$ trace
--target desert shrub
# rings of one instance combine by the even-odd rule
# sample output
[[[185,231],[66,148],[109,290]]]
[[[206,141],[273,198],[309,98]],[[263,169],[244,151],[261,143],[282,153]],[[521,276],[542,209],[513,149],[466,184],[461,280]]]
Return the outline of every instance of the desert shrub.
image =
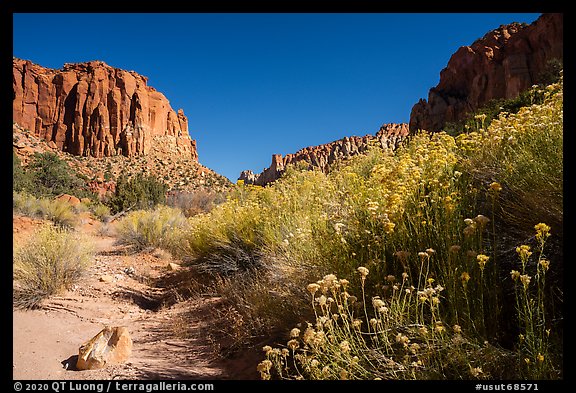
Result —
[[[39,211],[39,200],[35,197],[31,195],[24,192],[16,192],[14,189],[13,194],[13,211],[20,214],[31,217],[36,217]]]
[[[109,218],[111,214],[111,210],[110,207],[100,202],[98,202],[90,205],[90,210],[95,217],[100,221],[104,221]]]
[[[56,199],[51,199],[41,198],[38,202],[38,215],[42,218],[50,220],[55,224],[62,227],[72,228],[78,223],[78,215],[76,209],[68,202]]]
[[[202,189],[193,192],[173,191],[169,193],[166,199],[166,204],[169,206],[181,209],[187,218],[201,213],[207,213],[216,205],[222,203],[226,200],[226,195],[222,192],[218,192]]]
[[[118,240],[121,244],[128,244],[134,246],[136,250],[140,250],[150,247],[157,247],[170,248],[176,232],[186,225],[186,220],[181,211],[176,209],[165,206],[159,206],[152,210],[138,210],[129,213],[119,221],[116,227],[116,232]]]
[[[31,161],[26,169],[27,174],[30,176],[30,183],[26,191],[38,197],[43,197],[56,196],[60,194],[66,193],[74,195],[78,197],[94,197],[85,187],[85,182],[66,162],[61,160],[55,153],[47,152],[45,153],[35,153]]]
[[[530,229],[535,222],[546,222],[557,230],[561,230],[563,210],[563,104],[562,83],[557,83],[546,87],[543,104],[525,107],[515,114],[502,114],[484,133],[474,133],[460,136],[459,145],[466,150],[466,157],[462,160],[463,168],[472,175],[474,179],[485,184],[497,180],[503,189],[498,198],[501,209],[502,218],[506,219],[507,224]]]
[[[30,217],[46,219],[63,228],[72,228],[78,223],[78,210],[66,201],[50,198],[37,198],[29,194],[13,192],[13,211]]]
[[[560,348],[562,340],[561,315],[562,293],[559,279],[562,263],[561,248],[552,244],[562,243],[562,104],[562,81],[546,88],[541,103],[520,110],[515,114],[502,114],[487,127],[454,137],[442,132],[431,134],[424,132],[413,135],[394,152],[372,147],[366,153],[341,163],[328,173],[290,168],[272,185],[261,187],[238,184],[227,201],[208,212],[189,218],[190,227],[182,233],[175,253],[219,280],[233,281],[241,276],[245,288],[262,288],[267,285],[290,300],[288,308],[267,307],[271,314],[278,312],[277,318],[267,317],[269,335],[288,324],[295,314],[300,316],[303,325],[312,311],[303,311],[300,306],[308,299],[301,289],[323,275],[349,277],[351,287],[363,289],[362,297],[387,299],[395,291],[392,279],[406,276],[414,279],[404,291],[426,291],[428,279],[443,287],[435,319],[447,327],[458,325],[466,335],[465,349],[457,351],[435,338],[426,351],[438,349],[439,353],[406,372],[387,375],[396,378],[462,378],[480,376],[505,377],[500,371],[510,372],[514,378],[557,378],[561,373],[561,356],[549,356],[551,348]],[[519,344],[519,334],[528,329],[521,307],[515,307],[515,288],[509,272],[517,262],[513,249],[534,236],[532,228],[540,222],[551,226],[548,253],[550,271],[542,283],[543,305],[549,344],[531,345],[529,350]],[[263,335],[257,309],[264,310],[258,297],[241,297],[227,286],[220,286],[219,291],[234,301],[247,329],[253,329],[248,335]],[[396,332],[423,346],[402,329],[411,324],[431,325],[432,310],[426,310],[423,319],[412,313],[402,321],[399,313],[394,316]],[[394,342],[382,354],[404,367],[405,347]],[[516,363],[521,354],[533,362],[542,358],[550,360],[545,369],[529,368],[521,372]],[[370,280],[364,280],[355,273],[360,266],[370,271]],[[380,374],[360,373],[356,377],[386,377]],[[371,318],[360,308],[367,330]],[[530,322],[542,327],[541,319],[529,315]],[[359,352],[371,350],[358,340]],[[271,362],[259,368],[273,367]]]
[[[115,195],[110,199],[109,204],[114,213],[129,209],[148,209],[165,202],[167,188],[166,184],[158,180],[153,175],[145,176],[141,172],[132,177],[121,175],[117,182],[116,187]]]
[[[26,243],[14,249],[14,257],[13,266],[15,283],[13,293],[13,303],[15,307],[24,308],[30,308],[37,307],[43,299],[68,289],[82,276],[93,257],[93,251],[91,243],[76,233],[63,230],[51,225],[45,225]]]
[[[30,176],[21,165],[21,161],[14,151],[13,154],[13,191],[20,192],[31,189],[31,180]]]
[[[507,369],[500,367],[509,360],[509,354],[493,346],[480,343],[467,336],[461,326],[448,324],[442,319],[443,287],[428,275],[427,269],[422,268],[414,280],[406,273],[399,277],[390,275],[387,281],[392,288],[381,296],[366,297],[365,286],[369,270],[362,266],[357,269],[360,274],[360,289],[355,292],[350,281],[342,279],[333,274],[325,275],[321,280],[307,285],[310,305],[314,313],[314,323],[306,323],[290,331],[290,337],[285,346],[274,348],[267,346],[263,347],[266,357],[258,366],[262,378],[303,379],[440,379],[505,378]],[[423,265],[429,264],[431,254],[424,252],[419,258]]]

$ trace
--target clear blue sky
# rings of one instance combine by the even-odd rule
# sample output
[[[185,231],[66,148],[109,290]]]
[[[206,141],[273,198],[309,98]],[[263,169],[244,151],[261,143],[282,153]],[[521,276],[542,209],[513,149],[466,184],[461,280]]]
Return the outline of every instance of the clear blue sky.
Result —
[[[428,90],[439,82],[439,72],[446,66],[451,55],[462,45],[469,45],[490,30],[512,22],[533,22],[540,14],[471,13],[465,14],[323,13],[159,14],[148,13],[138,14],[56,14],[14,14],[13,55],[52,68],[61,68],[64,63],[101,60],[112,66],[137,72],[149,78],[148,84],[165,94],[175,111],[182,107],[189,120],[190,136],[197,140],[200,163],[235,181],[244,168],[259,172],[270,164],[272,154],[289,154],[307,146],[325,143],[351,135],[374,134],[383,123],[408,122],[412,106],[421,98],[427,98]]]

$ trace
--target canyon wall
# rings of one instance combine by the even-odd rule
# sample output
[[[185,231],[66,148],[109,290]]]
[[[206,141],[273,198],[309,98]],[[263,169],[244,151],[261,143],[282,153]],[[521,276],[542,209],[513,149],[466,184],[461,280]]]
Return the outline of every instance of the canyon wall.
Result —
[[[263,186],[276,180],[284,173],[287,166],[291,164],[302,162],[306,163],[308,169],[312,169],[317,168],[326,173],[335,161],[345,159],[365,152],[372,143],[383,148],[395,149],[408,134],[408,124],[404,123],[398,124],[392,123],[383,125],[375,135],[366,135],[362,137],[355,136],[347,137],[325,144],[303,148],[295,153],[284,156],[277,154],[273,154],[271,166],[266,168],[259,174],[255,174],[249,170],[243,171],[238,180],[242,180],[246,184],[253,184]]]
[[[13,58],[13,121],[47,142],[52,142],[61,150],[75,155],[99,157],[121,155],[129,157],[147,154],[153,147],[171,155],[180,155],[197,161],[196,142],[188,135],[188,120],[182,110],[174,111],[164,95],[147,85],[147,78],[132,71],[127,71],[109,66],[101,61],[91,61],[83,63],[67,64],[60,70],[49,69],[21,59]]]
[[[439,84],[428,92],[428,100],[421,99],[412,109],[410,119],[410,131],[414,132],[421,129],[433,132],[442,130],[446,123],[461,120],[474,111],[493,99],[513,98],[539,82],[539,77],[545,72],[551,61],[563,59],[563,14],[544,14],[530,25],[515,23],[501,26],[475,41],[472,45],[459,48],[451,57],[446,68],[441,71]]]

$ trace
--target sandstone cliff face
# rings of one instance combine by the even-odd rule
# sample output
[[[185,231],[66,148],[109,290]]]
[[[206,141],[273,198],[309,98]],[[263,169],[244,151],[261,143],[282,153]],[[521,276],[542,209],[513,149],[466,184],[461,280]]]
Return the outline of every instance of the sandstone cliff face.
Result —
[[[344,138],[330,143],[304,148],[293,154],[289,154],[284,157],[279,154],[273,154],[271,166],[267,168],[260,174],[255,174],[249,170],[243,171],[238,180],[242,180],[246,184],[253,184],[263,186],[278,179],[282,175],[289,164],[295,164],[299,162],[305,162],[309,169],[318,168],[326,173],[335,161],[343,159],[363,153],[367,150],[370,144],[374,143],[383,148],[395,149],[408,134],[408,124],[405,123],[397,124],[392,123],[383,125],[375,135],[367,135],[362,137],[354,136]]]
[[[188,135],[188,121],[182,110],[175,112],[164,95],[147,85],[147,78],[134,72],[111,67],[100,61],[64,65],[61,70],[45,68],[29,61],[13,58],[13,121],[29,130],[38,137],[54,143],[58,149],[76,155],[99,157],[121,155],[129,157],[147,154],[153,146],[161,148],[168,154],[182,155],[197,161],[196,143]]]
[[[429,91],[428,100],[420,100],[412,109],[410,120],[410,131],[414,132],[419,129],[435,132],[441,130],[447,122],[460,120],[492,99],[513,98],[538,82],[537,77],[545,70],[550,59],[563,59],[563,14],[543,14],[540,18],[530,25],[513,24],[502,26],[488,33],[470,46],[461,47],[450,59],[446,68],[441,71],[439,84]]]

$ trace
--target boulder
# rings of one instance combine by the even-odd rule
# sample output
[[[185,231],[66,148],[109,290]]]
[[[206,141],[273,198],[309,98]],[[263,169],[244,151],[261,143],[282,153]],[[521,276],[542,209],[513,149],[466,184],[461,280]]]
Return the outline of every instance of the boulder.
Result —
[[[122,363],[126,361],[131,355],[133,343],[128,331],[126,327],[106,327],[95,336],[80,347],[76,368],[79,370],[88,370],[104,368],[108,365]]]
[[[166,268],[170,271],[175,271],[180,269],[180,265],[171,262],[167,264]]]
[[[81,200],[78,198],[74,196],[67,194],[61,194],[57,196],[56,195],[55,199],[67,202],[73,206],[77,205],[81,203]]]

